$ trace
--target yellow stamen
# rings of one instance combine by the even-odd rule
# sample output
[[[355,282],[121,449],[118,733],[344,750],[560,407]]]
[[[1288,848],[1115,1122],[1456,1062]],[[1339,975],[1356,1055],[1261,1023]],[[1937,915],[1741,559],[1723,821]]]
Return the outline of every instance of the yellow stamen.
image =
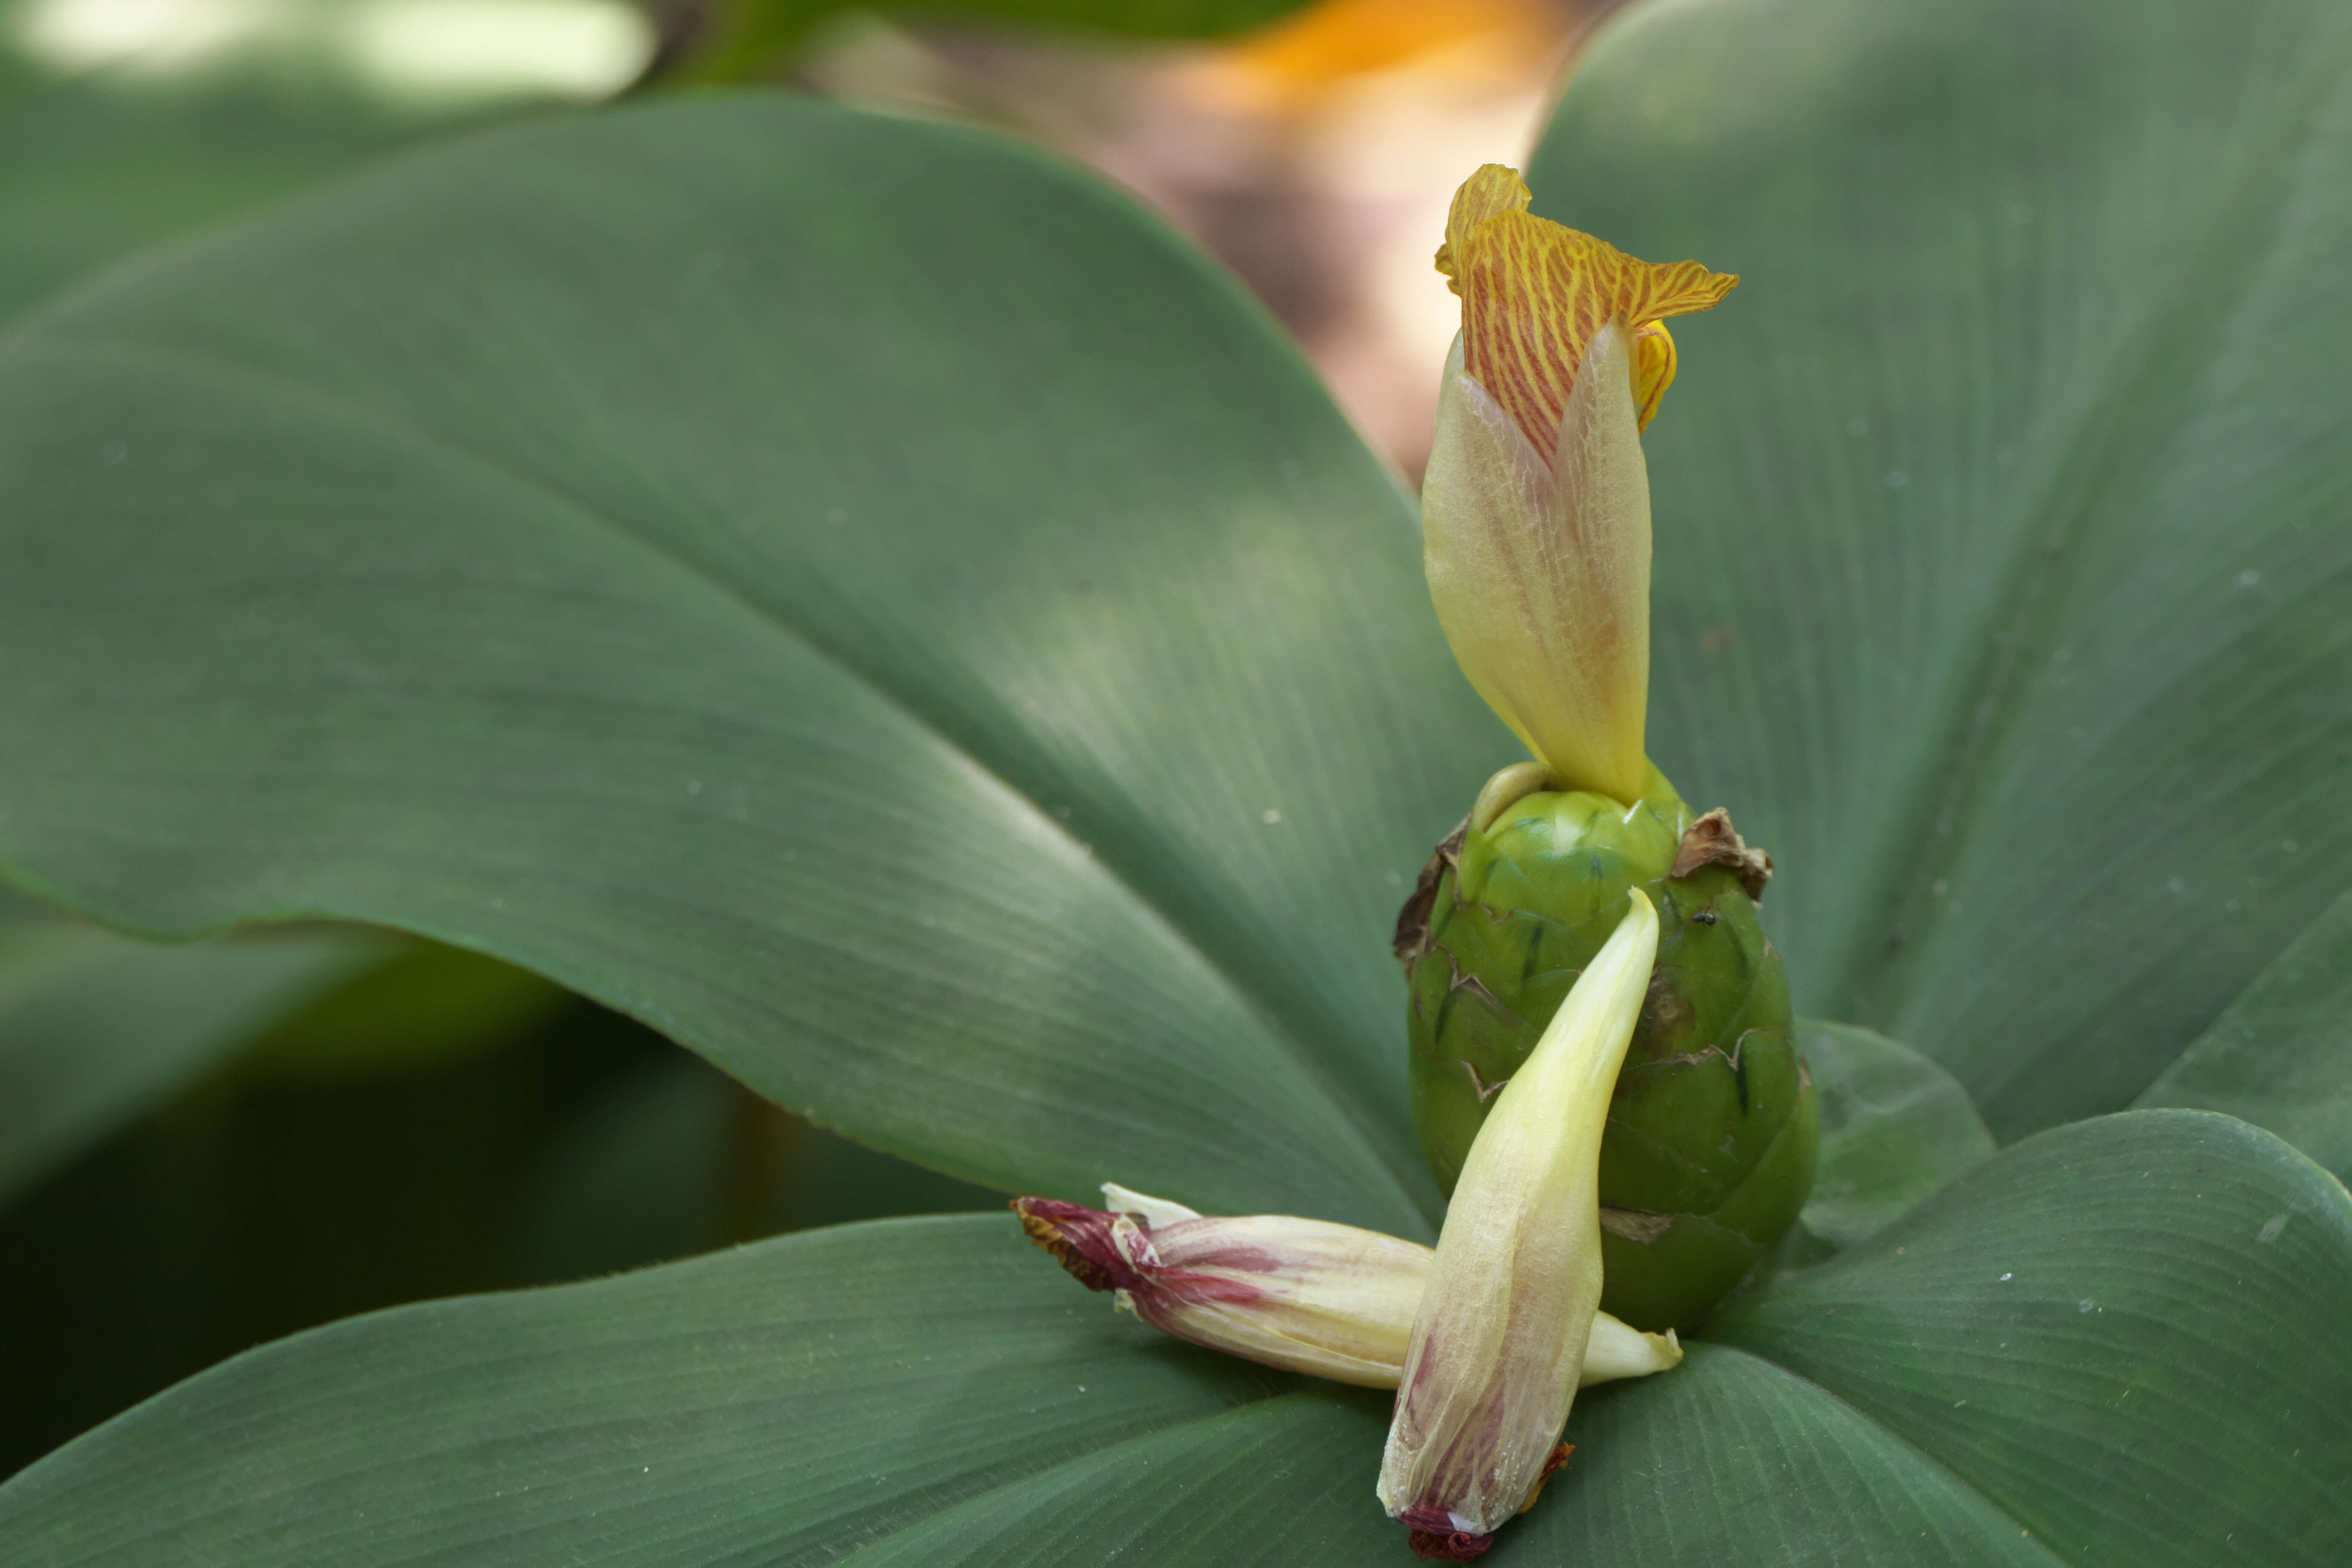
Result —
[[[1676,353],[1661,319],[1711,309],[1738,282],[1738,276],[1714,273],[1695,261],[1654,265],[1626,255],[1596,237],[1529,214],[1530,192],[1514,170],[1490,163],[1475,173],[1454,197],[1436,265],[1463,302],[1464,371],[1486,387],[1547,462],[1555,455],[1559,424],[1588,344],[1609,321],[1622,321],[1635,338],[1635,403],[1644,426],[1674,377]]]
[[[1633,335],[1635,392],[1638,428],[1646,428],[1675,375],[1677,358],[1674,342],[1663,321],[1654,320],[1642,326]]]

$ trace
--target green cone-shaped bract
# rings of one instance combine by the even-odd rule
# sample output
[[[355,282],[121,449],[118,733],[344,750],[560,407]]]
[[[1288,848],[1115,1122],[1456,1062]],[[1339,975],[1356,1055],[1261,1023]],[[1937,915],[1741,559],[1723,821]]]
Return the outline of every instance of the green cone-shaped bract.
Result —
[[[1408,967],[1412,1088],[1417,1129],[1433,1173],[1449,1194],[1499,1085],[1518,1069],[1574,982],[1622,918],[1628,886],[1639,886],[1656,906],[1660,926],[1655,970],[1611,1105],[1600,1164],[1605,1310],[1643,1330],[1696,1329],[1782,1235],[1800,1211],[1812,1182],[1817,1142],[1816,1101],[1794,1040],[1783,964],[1761,931],[1747,879],[1761,889],[1761,856],[1738,857],[1738,842],[1719,813],[1698,819],[1654,768],[1645,795],[1631,808],[1594,793],[1537,791],[1494,811],[1491,784],[1477,813],[1438,849],[1399,922],[1398,952]]]

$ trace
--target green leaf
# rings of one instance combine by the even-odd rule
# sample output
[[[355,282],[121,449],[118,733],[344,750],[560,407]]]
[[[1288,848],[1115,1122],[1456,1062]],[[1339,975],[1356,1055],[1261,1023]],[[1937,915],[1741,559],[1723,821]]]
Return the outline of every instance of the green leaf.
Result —
[[[8,637],[72,653],[4,699],[44,766],[0,773],[0,850],[112,919],[174,931],[299,910],[410,924],[534,965],[658,1023],[785,1101],[966,1177],[1083,1195],[1103,1175],[1424,1230],[1432,1201],[1403,1133],[1381,917],[1505,742],[1465,697],[1430,627],[1400,500],[1255,312],[1147,219],[1045,161],[971,133],[777,102],[700,102],[491,140],[395,171],[41,315],[0,352]],[[2334,601],[2346,531],[2315,521],[2342,457],[2320,325],[2258,330],[2333,266],[2325,203],[2294,201],[2334,144],[2294,115],[2338,59],[2333,16],[2273,0],[2257,35],[2189,6],[2150,13],[2112,50],[2095,9],[2036,17],[1986,5],[1877,7],[1832,26],[1702,5],[1629,16],[1580,72],[1538,184],[1630,246],[1747,268],[1743,292],[1687,331],[1690,372],[1654,435],[1661,522],[1658,750],[1696,798],[1727,800],[1790,868],[1768,910],[1810,1002],[1885,1025],[1953,1066],[2007,1131],[2127,1100],[2341,879],[2346,846],[2318,805],[2347,730]],[[2229,277],[2191,274],[2159,233],[2237,234],[2215,216],[2221,194],[2271,203]],[[2127,180],[2126,129],[2181,115],[2183,165],[2157,188]],[[1877,158],[1941,173],[1885,183],[1866,235],[1836,240]],[[1948,93],[1886,90],[1957,50],[1969,63]],[[2188,69],[2294,89],[2184,94],[2164,71]],[[2212,475],[2297,431],[2222,498]],[[2074,43],[1967,52],[1967,30]],[[300,665],[250,662],[249,647],[304,648]]]
[[[1906,1568],[2051,1563],[2051,1554],[1963,1483],[1819,1390],[1753,1357],[1696,1343],[1677,1373],[1583,1395],[1570,1430],[1578,1449],[1534,1512],[1503,1531],[1485,1563],[1509,1565],[1605,1563],[1640,1568],[1774,1568],[1806,1560]],[[1409,1563],[1402,1530],[1383,1516],[1370,1491],[1388,1421],[1385,1399],[1327,1388],[1273,1399],[1128,1443],[974,1498],[861,1552],[877,1565],[955,1564],[962,1568],[1066,1568],[1132,1559],[1158,1564],[1357,1565]]]
[[[902,1527],[948,1500],[1286,1386],[1290,1379],[1166,1342],[1080,1289],[1024,1242],[1011,1215],[880,1222],[784,1239],[593,1284],[443,1302],[355,1319],[239,1358],[73,1444],[0,1491],[0,1563],[121,1560],[310,1563],[430,1560],[452,1565],[653,1552],[666,1562],[824,1561],[863,1538]],[[136,1475],[117,1468],[173,1434],[207,1433],[209,1454]]]
[[[504,134],[413,160],[34,315],[0,343],[0,643],[14,650],[0,721],[27,742],[0,761],[0,848],[47,889],[137,928],[184,931],[302,912],[397,924],[519,962],[663,1027],[765,1092],[880,1148],[988,1184],[1086,1196],[1108,1177],[1216,1210],[1279,1207],[1426,1235],[1436,1205],[1405,1118],[1389,926],[1408,879],[1507,743],[1465,690],[1429,619],[1405,501],[1255,305],[1153,219],[1055,160],[990,135],[768,98],[695,100]]]
[[[1860,1026],[1800,1019],[1798,1037],[1820,1100],[1821,1136],[1818,1173],[1801,1219],[1808,1231],[1841,1247],[1870,1236],[1992,1154],[1995,1144],[1958,1082],[1919,1053]]]
[[[2285,1138],[2342,1179],[2352,1178],[2352,894],[2346,894],[2306,928],[2138,1100],[2142,1107],[2183,1106],[2226,1111]]]
[[[235,942],[176,948],[136,942],[74,921],[41,917],[17,900],[0,905],[0,1205],[101,1136],[155,1105],[315,999],[398,951],[399,944],[382,935],[338,931],[291,932]]]
[[[1468,698],[1431,627],[1402,501],[1253,307],[1148,217],[1044,157],[973,132],[774,101],[705,100],[486,140],[398,168],[42,311],[0,346],[0,647],[39,677],[0,692],[0,721],[27,742],[0,770],[0,850],[38,882],[129,925],[177,931],[300,912],[404,924],[531,965],[667,1028],[780,1100],[961,1176],[1081,1196],[1108,1174],[1223,1208],[1276,1205],[1425,1234],[1434,1204],[1404,1127],[1383,925],[1406,877],[1509,743]],[[2265,0],[2259,27],[2192,6],[1779,3],[1632,12],[1583,66],[1538,178],[1547,200],[1636,249],[1745,268],[1743,291],[1685,331],[1688,372],[1652,438],[1660,508],[1657,751],[1697,802],[1727,801],[1789,869],[1768,909],[1807,1002],[1914,1039],[1960,1076],[2004,1133],[2128,1100],[2342,882],[2352,831],[2323,806],[2348,739],[2347,531],[2325,520],[2347,475],[2338,374],[2341,121],[2318,112],[2352,43],[2340,8]]]
[[[12,313],[127,250],[254,207],[415,137],[419,127],[395,117],[352,107],[293,105],[264,91],[195,93],[128,89],[107,81],[46,82],[0,59],[0,317]]]
[[[2002,1509],[1857,1410],[1761,1359],[1702,1342],[1689,1345],[1681,1369],[1624,1388],[1597,1390],[1580,1399],[1570,1425],[1577,1453],[1547,1489],[1539,1510],[1504,1534],[1490,1560],[1497,1565],[1606,1563],[1629,1568],[1770,1568],[1808,1562],[1930,1568],[1934,1565],[2049,1564],[2053,1560]]]
[[[337,1325],[242,1356],[104,1426],[0,1488],[0,1564],[362,1568],[402,1563],[816,1563],[854,1551],[879,1564],[1333,1563],[1402,1560],[1403,1543],[1370,1496],[1387,1398],[1283,1377],[1160,1339],[1059,1274],[1002,1215],[882,1222],[809,1234],[596,1283],[414,1307]],[[2352,1197],[2285,1144],[2225,1117],[2157,1111],[2050,1132],[1995,1158],[1874,1240],[1759,1297],[1677,1372],[1585,1394],[1570,1427],[1577,1456],[1496,1548],[1496,1563],[1981,1563],[2316,1564],[2330,1561],[2352,1472],[2352,1351],[2324,1329],[2352,1310]]]
[[[2325,1563],[2341,1547],[2342,1502],[2352,1476],[2352,1349],[2321,1329],[2352,1300],[2352,1198],[2327,1174],[2274,1138],[2226,1117],[2172,1110],[2106,1118],[2037,1137],[1982,1166],[1916,1212],[1826,1267],[1792,1277],[1736,1314],[1720,1336],[1854,1407],[2001,1508],[2064,1561]]]
[[[1657,552],[1653,752],[1695,805],[1725,805],[1784,868],[1764,909],[1804,1011],[1864,1022],[1915,1044],[1954,1071],[2003,1138],[2126,1104],[2352,879],[2352,821],[2336,805],[2352,744],[2351,317],[2338,299],[2352,256],[2352,10],[2328,0],[2045,5],[2034,0],[1697,0],[1627,9],[1583,57],[1530,173],[1538,208],[1649,258],[1696,258],[1744,279],[1722,308],[1676,327],[1682,374],[1647,437]]]

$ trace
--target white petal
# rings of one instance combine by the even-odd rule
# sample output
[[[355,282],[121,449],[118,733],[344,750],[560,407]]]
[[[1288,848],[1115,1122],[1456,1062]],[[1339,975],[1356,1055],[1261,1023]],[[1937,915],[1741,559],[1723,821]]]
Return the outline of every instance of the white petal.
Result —
[[[1140,1215],[1149,1228],[1202,1217],[1199,1212],[1181,1204],[1139,1193],[1115,1183],[1106,1182],[1100,1185],[1106,1208],[1112,1212]]]

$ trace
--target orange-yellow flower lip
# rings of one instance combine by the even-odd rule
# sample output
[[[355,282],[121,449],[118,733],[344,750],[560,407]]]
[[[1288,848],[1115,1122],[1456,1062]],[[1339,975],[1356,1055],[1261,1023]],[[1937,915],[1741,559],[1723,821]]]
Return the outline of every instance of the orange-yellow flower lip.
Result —
[[[1738,282],[1737,275],[1714,273],[1695,260],[1656,265],[1633,258],[1598,238],[1528,213],[1532,195],[1515,170],[1487,163],[1465,182],[1454,196],[1436,264],[1463,302],[1464,371],[1486,387],[1547,462],[1556,451],[1559,421],[1588,344],[1605,323],[1620,320],[1635,337],[1634,388],[1641,423],[1646,426],[1675,372],[1675,347],[1662,319],[1712,309]]]

